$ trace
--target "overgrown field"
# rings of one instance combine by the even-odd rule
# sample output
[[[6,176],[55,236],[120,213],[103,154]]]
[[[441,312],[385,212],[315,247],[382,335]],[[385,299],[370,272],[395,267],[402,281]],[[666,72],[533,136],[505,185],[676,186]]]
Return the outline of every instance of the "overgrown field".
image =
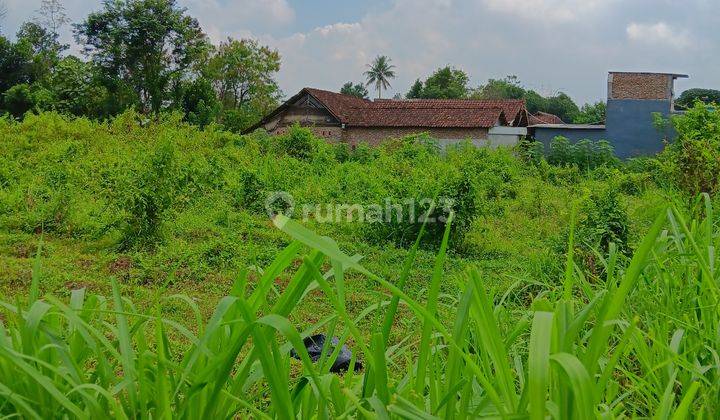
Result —
[[[463,146],[441,151],[433,140],[422,136],[394,140],[377,149],[326,144],[299,127],[278,138],[258,133],[244,137],[211,128],[199,130],[170,115],[151,123],[129,112],[108,123],[66,119],[55,114],[28,115],[22,122],[0,121],[0,321],[0,412],[31,417],[101,417],[105,412],[117,417],[264,417],[420,417],[527,416],[565,418],[702,415],[717,418],[720,398],[717,298],[717,231],[712,195],[696,196],[700,191],[714,192],[712,142],[715,113],[697,108],[678,127],[685,147],[654,158],[621,163],[612,159],[605,144],[555,142],[546,162],[534,145],[495,150]],[[430,199],[451,199],[452,213],[434,206],[431,216],[452,216],[440,223],[327,221],[327,205],[390,206],[407,213],[410,199],[419,204],[415,211],[430,211]],[[304,335],[321,331],[348,343],[365,367],[360,373],[330,374],[327,353],[319,363],[290,359],[289,351]],[[279,190],[293,197],[296,219],[311,204],[303,222],[268,217],[265,199]],[[694,182],[682,182],[684,169],[699,156],[707,159],[694,165]]]

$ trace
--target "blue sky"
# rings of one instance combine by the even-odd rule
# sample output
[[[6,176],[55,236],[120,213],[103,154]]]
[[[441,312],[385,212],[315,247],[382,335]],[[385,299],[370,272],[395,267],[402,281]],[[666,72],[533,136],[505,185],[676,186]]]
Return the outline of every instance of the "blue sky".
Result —
[[[658,71],[688,73],[691,79],[678,82],[678,91],[691,87],[720,88],[720,0],[372,0],[368,1],[274,0],[178,0],[200,23],[215,43],[227,37],[252,37],[279,50],[283,58],[283,65],[277,79],[288,97],[304,86],[336,90],[346,81],[361,81],[366,64],[379,54],[389,55],[396,66],[397,75],[390,93],[405,92],[416,78],[425,78],[435,69],[448,64],[466,70],[474,87],[491,78],[514,74],[527,86],[546,94],[564,90],[580,103],[605,99],[606,75],[608,70]],[[1,0],[8,10],[0,30],[11,37],[22,21],[32,18],[41,0]],[[64,0],[68,16],[76,22],[100,6],[100,0]],[[72,41],[70,27],[65,27],[62,36],[67,41]]]

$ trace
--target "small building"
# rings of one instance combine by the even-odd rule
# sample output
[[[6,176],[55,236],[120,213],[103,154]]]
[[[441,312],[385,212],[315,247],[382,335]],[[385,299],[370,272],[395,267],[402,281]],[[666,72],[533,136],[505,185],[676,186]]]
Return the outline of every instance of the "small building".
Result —
[[[426,132],[439,141],[441,146],[468,140],[478,145],[485,144],[495,145],[516,144],[520,137],[526,135],[527,117],[524,100],[471,100],[397,99],[369,100],[313,88],[304,88],[246,132],[262,128],[272,134],[282,134],[295,124],[308,127],[317,135],[335,142],[345,142],[353,146],[363,142],[376,145],[386,139]]]
[[[528,134],[548,146],[551,140],[557,136],[563,136],[574,142],[584,139],[597,140],[605,139],[613,144],[616,154],[622,158],[644,155],[654,154],[662,150],[664,146],[663,140],[667,137],[668,133],[658,131],[653,122],[653,114],[659,114],[666,118],[675,112],[674,105],[674,80],[689,77],[682,74],[666,73],[610,72],[608,78],[608,91],[606,117],[604,124],[585,125],[539,122],[531,117],[528,129]]]

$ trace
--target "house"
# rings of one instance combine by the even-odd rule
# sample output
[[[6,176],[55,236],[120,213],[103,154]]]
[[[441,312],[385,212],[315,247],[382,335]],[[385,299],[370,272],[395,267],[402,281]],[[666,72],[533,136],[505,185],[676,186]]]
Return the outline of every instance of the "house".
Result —
[[[547,124],[564,124],[561,118],[556,115],[549,113],[539,111],[534,114],[528,115],[528,125],[530,126],[534,125]]]
[[[565,124],[561,122],[539,122],[531,117],[527,133],[548,146],[551,140],[557,136],[563,136],[574,142],[582,139],[597,140],[605,139],[612,143],[618,156],[624,158],[642,155],[655,154],[663,149],[665,140],[671,133],[660,131],[654,125],[654,114],[658,114],[666,118],[675,112],[674,103],[674,81],[679,78],[687,78],[687,75],[672,73],[610,72],[608,78],[608,87],[606,121],[602,124]]]
[[[442,145],[468,140],[476,144],[515,144],[521,136],[526,135],[527,117],[524,100],[491,100],[379,99],[373,101],[313,88],[304,88],[247,131],[263,128],[271,134],[283,134],[293,123],[308,127],[317,135],[336,142],[345,142],[353,146],[363,142],[376,145],[386,139],[427,132]]]

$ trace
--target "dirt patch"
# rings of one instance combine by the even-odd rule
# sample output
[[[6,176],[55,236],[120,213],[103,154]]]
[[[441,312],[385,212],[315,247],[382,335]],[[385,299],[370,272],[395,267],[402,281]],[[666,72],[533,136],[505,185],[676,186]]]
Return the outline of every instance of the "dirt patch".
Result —
[[[109,264],[108,267],[109,272],[113,274],[126,274],[133,268],[133,263],[132,259],[128,256],[120,256]]]

